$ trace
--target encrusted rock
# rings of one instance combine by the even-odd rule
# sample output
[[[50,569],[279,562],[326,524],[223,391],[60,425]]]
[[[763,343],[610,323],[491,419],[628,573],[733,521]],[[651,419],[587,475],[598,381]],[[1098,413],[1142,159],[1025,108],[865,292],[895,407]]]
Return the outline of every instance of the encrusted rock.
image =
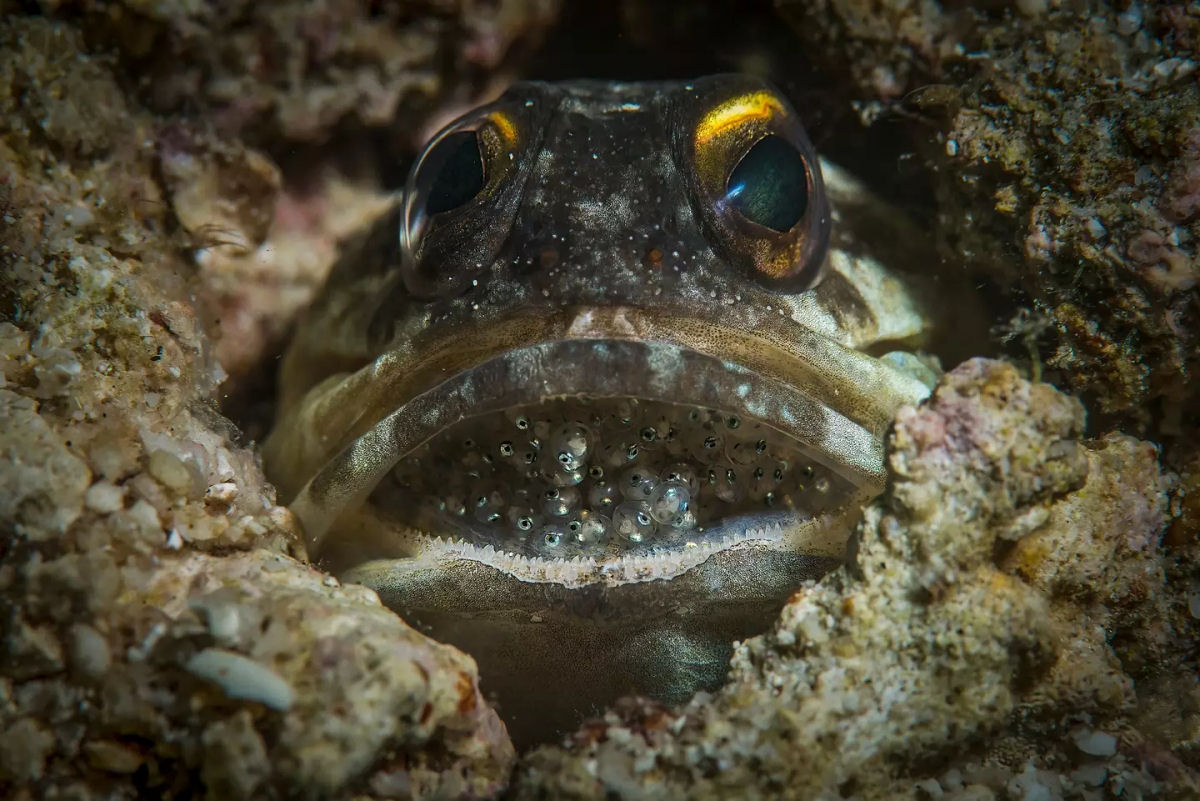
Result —
[[[0,783],[22,784],[40,779],[44,775],[46,761],[54,749],[54,736],[44,725],[33,719],[26,717],[15,720],[4,727],[4,747],[0,749]]]
[[[220,4],[43,4],[61,20],[6,15],[0,26],[0,529],[18,534],[1,543],[0,794],[7,798],[486,797],[502,793],[515,757],[501,725],[481,698],[471,659],[419,636],[367,595],[303,565],[295,527],[231,426],[211,410],[224,376],[253,369],[318,284],[342,234],[386,200],[377,186],[323,173],[299,187],[284,160],[293,144],[397,121],[407,144],[439,102],[483,91],[503,63],[512,43],[532,41],[553,12],[553,2],[510,0],[494,4],[418,4],[369,20],[356,5],[282,4],[235,13]],[[542,748],[518,772],[524,797],[763,797],[945,799],[1136,797],[1195,798],[1200,702],[1194,683],[1200,585],[1196,564],[1200,461],[1185,452],[1171,500],[1150,445],[1119,435],[1081,443],[1078,405],[993,363],[974,362],[951,375],[930,404],[901,418],[893,439],[892,492],[867,512],[851,567],[797,592],[772,633],[738,646],[727,688],[675,710],[632,700],[582,729],[567,749]],[[1197,14],[1185,4],[1098,6],[1081,25],[1074,4],[1021,2],[1018,22],[996,6],[842,0],[781,6],[803,12],[809,53],[846,69],[867,98],[896,106],[945,130],[932,136],[941,213],[934,226],[968,264],[1026,293],[1030,308],[1010,323],[1007,338],[1100,410],[1143,422],[1170,447],[1192,444],[1195,351]],[[261,664],[295,692],[285,710],[231,695],[185,667],[208,648]],[[244,248],[212,247],[210,223],[235,228]],[[163,160],[198,153],[197,187]],[[1164,515],[1174,516],[1163,553],[1159,543]]]
[[[37,412],[37,402],[0,388],[0,428],[5,434],[0,450],[0,459],[8,464],[8,468],[0,472],[0,519],[11,521],[17,534],[32,540],[43,540],[60,534],[81,514],[85,492],[91,480],[91,474],[84,462],[74,455]]]
[[[201,740],[204,750],[201,778],[211,794],[217,798],[252,799],[257,788],[271,773],[269,758],[264,742],[255,728],[249,710],[242,709],[226,720],[215,722],[204,731]]]
[[[0,607],[0,796],[7,798],[327,798],[351,795],[381,776],[406,775],[412,796],[496,795],[507,782],[514,755],[504,727],[482,698],[471,658],[415,632],[361,588],[340,586],[292,556],[304,556],[295,523],[263,478],[254,451],[236,442],[237,431],[212,409],[222,372],[204,329],[207,314],[196,306],[196,272],[173,209],[162,193],[157,121],[126,97],[112,73],[113,60],[88,55],[80,32],[68,24],[12,14],[0,21],[0,272],[0,529]],[[251,211],[246,240],[256,241],[270,209]],[[221,672],[231,665],[254,666],[240,677]]]

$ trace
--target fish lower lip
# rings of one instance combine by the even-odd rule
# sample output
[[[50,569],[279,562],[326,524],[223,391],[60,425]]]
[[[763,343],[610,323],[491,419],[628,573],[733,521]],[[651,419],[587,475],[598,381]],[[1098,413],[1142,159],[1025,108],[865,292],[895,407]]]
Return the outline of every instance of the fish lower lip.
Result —
[[[758,375],[744,366],[673,343],[611,339],[570,339],[514,348],[462,371],[399,406],[332,459],[290,504],[303,522],[312,548],[324,551],[327,532],[345,510],[363,503],[399,463],[437,436],[466,420],[565,398],[611,399],[634,398],[661,404],[685,403],[691,407],[713,409],[762,424],[816,457],[836,480],[868,492],[878,489],[882,468],[882,444],[879,437],[796,387]]]

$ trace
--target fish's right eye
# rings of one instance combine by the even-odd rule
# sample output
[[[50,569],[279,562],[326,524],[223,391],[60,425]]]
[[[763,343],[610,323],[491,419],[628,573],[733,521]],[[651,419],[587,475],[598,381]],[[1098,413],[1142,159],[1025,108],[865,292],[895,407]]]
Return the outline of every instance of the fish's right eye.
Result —
[[[422,195],[424,213],[429,216],[453,210],[464,205],[478,195],[487,180],[476,131],[453,131],[436,141],[427,149],[418,164],[414,175],[416,191]]]
[[[513,180],[522,162],[518,158],[525,144],[527,126],[524,121],[498,104],[471,112],[448,125],[431,140],[414,163],[405,188],[400,234],[402,275],[409,294],[424,299],[458,293],[487,268],[511,228],[520,195],[520,183]]]

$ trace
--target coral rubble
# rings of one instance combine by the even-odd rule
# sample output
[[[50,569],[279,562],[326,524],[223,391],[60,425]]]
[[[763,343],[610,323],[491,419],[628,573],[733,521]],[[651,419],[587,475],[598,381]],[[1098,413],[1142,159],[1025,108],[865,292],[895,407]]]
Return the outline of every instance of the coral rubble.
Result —
[[[873,0],[834,0],[812,3],[783,0],[781,10],[816,55],[853,79],[865,118],[897,113],[925,121],[938,200],[938,231],[953,261],[994,279],[1026,308],[1007,325],[1015,354],[1051,371],[1057,383],[1086,397],[1092,409],[1126,425],[1138,424],[1155,438],[1176,437],[1196,428],[1197,384],[1191,377],[1200,366],[1200,258],[1200,72],[1200,12],[1194,4],[1139,2],[1081,4],[1042,0],[1019,0],[1011,6],[990,4],[880,3]]]
[[[253,451],[238,442],[235,429],[215,411],[214,399],[224,374],[208,335],[215,316],[193,230],[212,224],[238,249],[270,241],[280,177],[266,156],[162,124],[125,93],[109,59],[89,54],[79,31],[64,22],[11,16],[0,22],[0,382],[0,641],[0,794],[9,799],[191,797],[202,787],[210,798],[326,798],[353,791],[420,796],[494,795],[506,783],[514,752],[502,725],[481,696],[472,659],[415,632],[359,587],[345,587],[305,563],[295,524],[263,478]]]

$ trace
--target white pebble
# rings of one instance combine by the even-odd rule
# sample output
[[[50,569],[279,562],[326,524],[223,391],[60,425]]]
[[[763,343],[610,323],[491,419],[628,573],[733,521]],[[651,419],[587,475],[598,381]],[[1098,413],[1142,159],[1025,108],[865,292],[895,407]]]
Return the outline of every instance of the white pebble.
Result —
[[[929,778],[915,782],[915,787],[923,791],[933,801],[940,801],[945,795],[944,791],[937,779]]]
[[[148,471],[158,482],[167,487],[182,493],[191,488],[193,483],[193,476],[185,463],[177,456],[164,450],[156,450],[150,454],[148,461]]]
[[[1092,756],[1105,757],[1115,755],[1117,748],[1117,740],[1113,735],[1102,732],[1087,730],[1080,730],[1073,734],[1074,742],[1081,752]]]
[[[207,648],[194,655],[185,666],[188,671],[219,686],[229,697],[258,702],[270,708],[282,711],[289,710],[294,701],[294,691],[286,681],[273,671],[249,658],[233,652],[214,648]]]
[[[83,624],[74,624],[70,629],[71,634],[72,656],[75,667],[85,675],[95,677],[102,676],[108,669],[111,663],[111,656],[108,643],[104,636],[93,627]]]
[[[106,514],[115,512],[123,508],[124,503],[125,489],[105,481],[98,481],[89,487],[84,498],[86,506],[93,511]]]

